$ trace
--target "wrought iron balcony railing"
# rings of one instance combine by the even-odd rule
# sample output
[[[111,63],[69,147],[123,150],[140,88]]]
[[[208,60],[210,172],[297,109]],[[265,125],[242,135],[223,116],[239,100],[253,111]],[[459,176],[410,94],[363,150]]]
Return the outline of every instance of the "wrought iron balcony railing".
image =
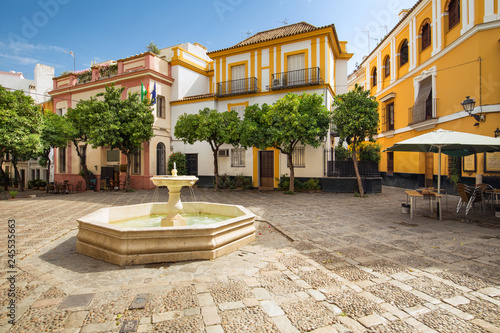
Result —
[[[419,104],[413,105],[415,106],[409,108],[408,117],[408,124],[411,125],[423,122],[424,121],[436,118],[437,103],[437,99],[432,99],[428,98],[425,102]]]
[[[240,79],[228,81],[217,83],[217,88],[216,95],[219,97],[229,96],[233,95],[246,94],[256,93],[260,91],[257,82],[257,78],[253,77],[249,77],[251,78]]]
[[[323,80],[320,76],[320,67],[314,67],[312,68],[302,69],[272,74],[272,83],[270,87],[271,90],[277,90],[289,88],[294,87],[323,84]]]

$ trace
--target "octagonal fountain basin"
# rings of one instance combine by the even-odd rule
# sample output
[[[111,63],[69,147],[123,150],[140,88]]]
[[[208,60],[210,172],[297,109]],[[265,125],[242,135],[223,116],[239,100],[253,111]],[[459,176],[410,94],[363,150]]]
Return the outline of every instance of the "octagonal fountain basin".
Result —
[[[191,225],[188,218],[188,226],[179,226],[163,227],[150,225],[142,227],[119,226],[123,224],[128,225],[128,219],[137,219],[139,225],[145,217],[153,217],[167,214],[166,203],[152,203],[115,207],[104,208],[78,219],[79,226],[76,248],[76,252],[121,266],[140,264],[207,259],[214,259],[223,255],[233,252],[255,240],[254,214],[242,206],[200,202],[184,203],[180,214],[195,215],[202,214],[222,216],[226,217],[212,223],[200,223]]]

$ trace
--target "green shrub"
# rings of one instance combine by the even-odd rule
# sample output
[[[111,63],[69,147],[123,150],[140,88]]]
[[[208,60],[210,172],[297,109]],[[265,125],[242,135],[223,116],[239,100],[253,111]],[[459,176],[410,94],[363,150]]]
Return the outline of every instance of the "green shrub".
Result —
[[[13,199],[17,196],[18,192],[14,190],[10,190],[9,192],[11,196],[12,199],[13,197]]]
[[[176,164],[176,168],[179,176],[180,175],[187,175],[187,160],[185,154],[184,154],[180,152],[175,152],[169,156],[169,158],[167,166],[168,173],[172,174],[171,173],[171,172],[174,168],[174,161]]]
[[[339,144],[335,148],[335,160],[346,160],[352,158],[352,153],[350,149]]]
[[[319,190],[321,189],[318,179],[314,179],[312,178],[304,182],[302,182],[295,178],[294,181],[294,187],[295,191],[300,191]],[[278,189],[281,190],[287,191],[289,190],[290,180],[290,176],[289,178],[287,174],[283,174],[280,178],[278,182]]]
[[[252,179],[249,177],[247,177],[242,174],[238,175],[237,175],[235,179],[235,184],[234,184],[236,188],[248,189],[252,189],[253,187]]]
[[[235,183],[235,181],[231,179],[231,177],[226,174],[224,174],[219,177],[219,188],[222,189],[232,189],[236,188]]]
[[[381,146],[377,143],[367,142],[363,142],[358,145],[358,152],[359,160],[362,161],[372,161],[378,163],[380,162],[381,156],[381,152],[380,154]]]

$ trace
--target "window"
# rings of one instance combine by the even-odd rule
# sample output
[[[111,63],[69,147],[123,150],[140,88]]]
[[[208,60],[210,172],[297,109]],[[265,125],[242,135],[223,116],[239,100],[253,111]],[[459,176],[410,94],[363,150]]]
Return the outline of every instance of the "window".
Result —
[[[64,108],[58,108],[60,109],[56,109],[56,114],[60,116],[62,116],[66,114],[66,109]]]
[[[108,150],[107,153],[107,162],[109,163],[113,163],[120,162],[120,150]]]
[[[299,53],[301,54],[289,55],[287,57],[287,67],[288,75],[287,79],[288,81],[288,85],[300,84],[304,82],[305,78],[305,53]]]
[[[232,93],[245,92],[245,79],[246,75],[245,66],[244,64],[242,65],[232,66],[231,69],[231,91]]]
[[[431,27],[429,23],[425,23],[422,27],[421,32],[421,49],[424,50],[431,45]]]
[[[58,149],[59,153],[59,173],[66,173],[66,148],[64,147],[62,147]]]
[[[385,66],[384,70],[385,78],[391,77],[390,76],[391,72],[390,65],[390,58],[391,57],[387,56],[385,62]]]
[[[136,175],[140,175],[141,173],[141,152],[140,150],[132,154],[132,174]]]
[[[394,103],[391,103],[386,106],[386,116],[387,126],[387,130],[394,130]]]
[[[305,167],[305,147],[295,147],[294,152],[293,150],[292,161],[294,167],[303,168]],[[287,161],[287,166],[289,167],[288,163]]]
[[[412,108],[412,119],[411,123],[413,124],[421,122],[433,118],[432,88],[432,78],[428,77],[420,82],[419,87],[418,93]]]
[[[406,39],[402,44],[400,50],[400,66],[401,66],[405,65],[408,61],[408,42]]]
[[[165,118],[165,97],[163,96],[158,95],[157,98],[157,117],[160,118]]]
[[[460,4],[459,0],[450,0],[448,7],[448,29],[450,30],[460,22]]]
[[[373,87],[377,86],[377,69],[376,67],[374,68],[372,74],[373,72],[372,81],[372,85]]]
[[[245,118],[244,117],[245,109],[246,109],[246,105],[238,105],[236,106],[232,106],[230,107],[230,111],[236,111],[238,113],[238,117],[241,119]]]
[[[237,149],[231,149],[231,167],[245,167],[245,149],[239,148],[235,148]]]

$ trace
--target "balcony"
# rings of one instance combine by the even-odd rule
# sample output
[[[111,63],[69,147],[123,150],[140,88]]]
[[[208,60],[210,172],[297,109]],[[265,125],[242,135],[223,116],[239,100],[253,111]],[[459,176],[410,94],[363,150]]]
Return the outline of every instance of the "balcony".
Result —
[[[278,90],[290,88],[323,84],[323,80],[320,76],[320,69],[321,68],[317,67],[310,68],[290,71],[272,74],[272,84],[270,87],[271,90]]]
[[[257,78],[253,77],[249,77],[251,78],[240,79],[228,81],[217,83],[217,87],[216,96],[218,97],[222,97],[236,95],[256,93],[260,91],[257,84]]]
[[[436,113],[437,99],[428,98],[428,99],[421,103],[416,104],[409,108],[408,115],[408,121],[409,119],[408,125],[413,125],[421,123],[428,120],[436,119]]]

